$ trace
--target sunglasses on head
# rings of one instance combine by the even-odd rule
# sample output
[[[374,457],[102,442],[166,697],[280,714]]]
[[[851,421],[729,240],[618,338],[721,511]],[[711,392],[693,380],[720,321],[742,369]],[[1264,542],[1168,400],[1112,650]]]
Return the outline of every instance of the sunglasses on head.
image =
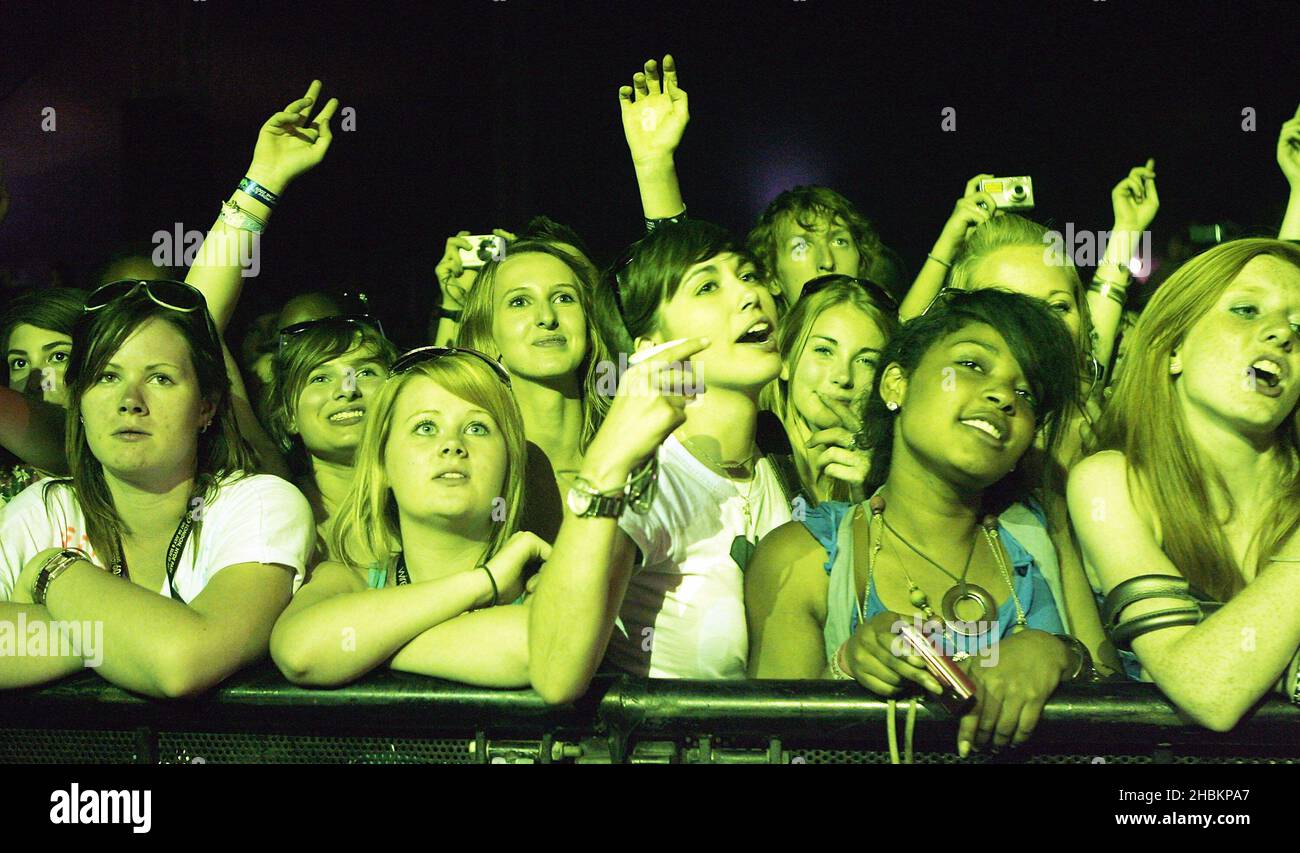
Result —
[[[338,315],[292,324],[281,329],[278,334],[278,350],[282,352],[287,344],[296,336],[313,329],[333,327],[341,331],[364,332],[368,331],[382,337],[384,333],[378,320],[368,315],[358,314],[354,315]]]
[[[155,303],[169,309],[185,313],[189,313],[206,309],[206,302],[201,292],[186,283],[169,280],[147,280],[125,279],[106,284],[96,289],[88,296],[84,306],[86,312],[98,311],[113,302],[131,296],[141,289]]]
[[[959,294],[965,294],[971,292],[960,288],[948,287],[944,287],[935,295],[918,316],[924,316],[937,304],[942,302],[946,303]]]
[[[821,290],[840,282],[851,282],[859,286],[875,301],[882,307],[897,313],[899,306],[896,298],[881,285],[868,279],[854,277],[842,274],[833,273],[820,276],[805,283],[800,294],[801,298],[812,295]]]
[[[510,375],[501,364],[480,351],[474,349],[458,347],[424,346],[409,351],[399,356],[390,369],[389,376],[395,376],[408,371],[419,364],[454,354],[465,354],[473,357],[488,365],[507,387],[511,387]]]

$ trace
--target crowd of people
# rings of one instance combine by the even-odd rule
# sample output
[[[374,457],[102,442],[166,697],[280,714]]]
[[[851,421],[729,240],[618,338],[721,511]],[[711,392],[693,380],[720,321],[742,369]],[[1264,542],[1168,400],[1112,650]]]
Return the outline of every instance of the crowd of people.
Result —
[[[1108,678],[1148,679],[1196,723],[1226,731],[1269,692],[1300,702],[1300,434],[1300,113],[1281,127],[1276,154],[1292,192],[1279,237],[1229,240],[1181,263],[1135,312],[1127,299],[1139,244],[1159,210],[1154,160],[1135,167],[1114,185],[1111,237],[1095,271],[1083,274],[1045,226],[1008,210],[973,176],[912,282],[861,211],[830,187],[794,187],[773,199],[744,240],[687,214],[673,161],[690,116],[673,58],[647,62],[617,94],[644,212],[645,234],[604,271],[576,232],[542,215],[499,241],[480,267],[467,231],[447,239],[428,344],[400,354],[363,298],[323,292],[298,295],[227,347],[244,272],[237,252],[200,251],[183,277],[129,264],[83,291],[43,287],[10,302],[0,315],[7,387],[0,389],[0,443],[12,456],[0,486],[0,622],[103,624],[102,678],[149,697],[192,697],[267,655],[292,684],[342,686],[381,666],[501,689],[532,687],[550,704],[576,700],[602,668],[661,679],[851,679],[878,697],[946,691],[920,650],[898,642],[912,624],[977,688],[958,725],[959,752],[1024,742],[1061,682]],[[282,194],[327,156],[337,99],[322,102],[320,81],[262,125],[246,175],[208,232],[205,248],[263,233]],[[43,654],[15,654],[0,642],[0,689],[43,684],[82,670],[85,656],[55,643]]]

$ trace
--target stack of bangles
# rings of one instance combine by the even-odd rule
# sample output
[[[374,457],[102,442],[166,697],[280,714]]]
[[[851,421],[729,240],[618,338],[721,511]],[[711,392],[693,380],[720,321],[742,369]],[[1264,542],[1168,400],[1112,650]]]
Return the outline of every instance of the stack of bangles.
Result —
[[[1128,284],[1105,277],[1098,271],[1089,285],[1088,290],[1099,294],[1114,301],[1123,308],[1126,303]],[[1126,275],[1130,274],[1127,266],[1117,261],[1113,261],[1108,263]]]
[[[235,199],[231,199],[223,202],[220,217],[223,222],[234,228],[255,234],[262,234],[267,224],[264,220],[243,209]],[[245,176],[239,183],[238,190],[262,203],[269,209],[274,209],[279,200],[279,195]]]

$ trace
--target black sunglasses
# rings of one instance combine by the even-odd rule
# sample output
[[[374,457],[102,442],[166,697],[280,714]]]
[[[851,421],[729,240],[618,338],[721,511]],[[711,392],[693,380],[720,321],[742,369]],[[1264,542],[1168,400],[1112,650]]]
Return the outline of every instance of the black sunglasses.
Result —
[[[896,313],[899,307],[896,298],[880,284],[865,278],[858,278],[842,274],[831,273],[817,277],[804,284],[800,297],[809,296],[832,285],[842,282],[851,282],[859,286],[875,301],[885,308]]]
[[[475,349],[458,347],[424,346],[409,351],[399,356],[390,369],[389,377],[406,372],[418,364],[455,354],[465,354],[473,357],[488,365],[507,387],[511,387],[510,376],[502,365],[485,354]]]
[[[172,310],[187,313],[199,311],[206,308],[206,302],[201,292],[186,283],[169,280],[151,280],[123,279],[106,284],[96,289],[88,296],[84,306],[86,312],[98,311],[113,302],[131,296],[141,289],[155,303]]]
[[[921,312],[918,316],[924,316],[937,304],[941,302],[946,302],[960,294],[966,294],[971,292],[960,288],[948,287],[942,287]]]
[[[368,315],[357,314],[355,315],[338,315],[292,324],[280,330],[278,334],[278,350],[282,353],[286,345],[296,336],[313,329],[333,326],[342,330],[369,331],[383,338],[382,327],[378,320]]]

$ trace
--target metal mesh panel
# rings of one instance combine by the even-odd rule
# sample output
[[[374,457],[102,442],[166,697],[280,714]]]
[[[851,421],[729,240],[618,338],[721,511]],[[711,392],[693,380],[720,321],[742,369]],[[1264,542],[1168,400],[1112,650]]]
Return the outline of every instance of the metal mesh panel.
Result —
[[[470,741],[463,739],[412,739],[230,733],[195,733],[159,732],[158,756],[161,763],[358,764],[473,764],[469,748]]]
[[[913,758],[915,764],[950,764],[1013,763],[1036,764],[1154,764],[1156,759],[1150,755],[1105,755],[1047,754],[1027,755],[1023,758],[1004,752],[996,756],[976,754],[967,759],[960,759],[955,752],[947,753],[919,752]],[[890,764],[890,757],[888,751],[875,751],[840,749],[793,749],[789,752],[791,763],[824,764]],[[1300,760],[1292,758],[1176,755],[1171,760],[1177,764],[1297,764]]]
[[[139,760],[136,751],[136,739],[133,732],[60,729],[31,729],[8,728],[0,730],[0,764],[23,763],[27,764],[64,763],[97,764],[116,764],[133,763]]]

